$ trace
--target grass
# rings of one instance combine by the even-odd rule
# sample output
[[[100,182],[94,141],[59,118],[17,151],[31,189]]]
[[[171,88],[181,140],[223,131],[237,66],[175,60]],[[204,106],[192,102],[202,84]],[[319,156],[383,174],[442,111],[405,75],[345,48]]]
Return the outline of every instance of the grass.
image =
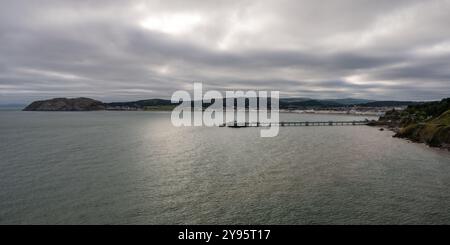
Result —
[[[402,137],[406,137],[414,141],[425,142],[432,146],[441,146],[444,144],[450,144],[450,109],[437,117],[426,122],[422,123],[414,123],[402,128],[398,134],[398,136]]]

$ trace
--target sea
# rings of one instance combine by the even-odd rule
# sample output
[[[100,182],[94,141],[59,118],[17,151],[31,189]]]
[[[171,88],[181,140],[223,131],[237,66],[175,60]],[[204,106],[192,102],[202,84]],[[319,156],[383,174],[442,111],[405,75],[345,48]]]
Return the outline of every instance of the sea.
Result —
[[[200,127],[176,127],[171,124],[171,112],[125,111],[70,112],[29,112],[8,110],[0,112],[0,224],[450,224],[450,152],[394,137],[391,131],[368,126],[329,126],[281,127],[278,136],[270,138],[260,138],[260,128]],[[303,113],[280,113],[281,121],[323,121],[338,120],[345,121],[375,119],[364,116],[307,114]]]

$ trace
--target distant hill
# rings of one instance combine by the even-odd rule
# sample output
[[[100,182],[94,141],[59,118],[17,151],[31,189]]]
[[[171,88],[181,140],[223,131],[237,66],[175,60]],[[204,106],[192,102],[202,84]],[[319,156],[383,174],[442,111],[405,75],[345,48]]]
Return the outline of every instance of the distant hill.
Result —
[[[376,101],[375,100],[359,99],[350,98],[336,99],[316,99],[300,97],[301,98],[280,98],[280,102],[287,103],[293,103],[309,101],[315,101],[322,102],[322,104],[326,104],[331,103],[329,104],[349,105],[355,105],[367,103]],[[311,103],[313,102],[308,102]]]
[[[297,98],[280,98],[280,101],[283,102],[290,103],[295,102],[299,102],[311,100],[313,99],[309,98],[305,98],[299,97]]]
[[[319,99],[303,98],[280,98],[279,103],[280,109],[321,109],[343,107],[350,107],[354,106],[365,107],[396,107],[403,106],[420,104],[420,102],[406,101],[377,101],[362,99],[345,98],[343,99]],[[146,106],[164,106],[171,105],[170,100],[154,99],[150,100],[145,100],[133,102],[117,103],[111,103],[105,104],[108,106],[128,106],[133,107],[142,108]],[[224,98],[224,106],[226,100]],[[270,107],[270,100],[268,104]]]
[[[375,100],[359,99],[349,98],[345,98],[343,99],[326,99],[323,101],[327,101],[336,103],[344,105],[357,105],[364,104],[372,102],[375,102]]]
[[[282,109],[297,109],[320,108],[325,108],[338,107],[354,105],[350,103],[352,102],[356,104],[361,103],[367,102],[370,100],[352,99],[323,100],[316,100],[308,98],[281,98],[279,102],[279,107]],[[175,105],[177,104],[172,104],[170,100],[158,99],[151,99],[147,100],[144,100],[128,102],[121,102],[105,103],[106,109],[125,109],[129,108],[144,109],[150,107],[162,106],[166,107],[171,105]],[[223,104],[225,105],[227,100],[230,100],[230,98],[226,99],[223,99]],[[204,106],[209,106],[211,103],[204,103]],[[270,106],[270,99],[267,104]],[[248,106],[248,103],[245,104]]]
[[[394,107],[405,106],[421,104],[421,102],[407,101],[374,101],[372,102],[365,103],[361,104],[357,104],[360,106],[369,107]]]
[[[344,105],[336,102],[323,100],[314,100],[312,99],[300,101],[285,101],[284,99],[280,99],[279,107],[282,109],[301,109],[320,108],[341,107],[346,105]]]
[[[148,100],[143,100],[127,102],[119,102],[105,103],[105,105],[107,108],[118,107],[128,107],[143,108],[147,106],[157,106],[168,105],[172,105],[171,101],[170,100],[158,99],[146,99]]]
[[[152,99],[124,102],[117,102],[105,103],[95,100],[87,98],[76,98],[72,99],[62,98],[49,99],[51,100],[36,101],[25,108],[25,110],[44,111],[73,111],[96,110],[170,110],[180,103],[173,103],[169,100],[161,99]],[[303,98],[281,98],[279,101],[279,108],[282,109],[294,110],[317,109],[323,109],[344,108],[356,106],[361,107],[396,107],[412,105],[420,105],[420,102],[406,101],[374,101],[362,99],[347,98],[341,99],[317,99]],[[202,103],[205,108],[210,105],[210,103]],[[224,106],[226,101],[231,99],[223,99]],[[270,99],[267,103],[270,109]],[[246,106],[248,106],[248,102],[246,102]]]
[[[103,110],[106,108],[102,102],[88,98],[81,97],[79,98],[75,98],[71,99],[65,98],[56,98],[48,100],[37,101],[33,102],[22,110],[27,111],[86,111]]]

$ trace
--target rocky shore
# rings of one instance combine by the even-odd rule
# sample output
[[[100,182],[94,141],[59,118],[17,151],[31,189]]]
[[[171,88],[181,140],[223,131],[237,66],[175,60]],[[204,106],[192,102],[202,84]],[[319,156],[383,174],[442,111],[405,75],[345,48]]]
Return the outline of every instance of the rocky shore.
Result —
[[[389,111],[377,121],[372,122],[368,125],[375,126],[379,126],[388,128],[392,130],[396,133],[393,137],[405,138],[415,142],[424,143],[432,147],[440,147],[450,150],[450,97],[439,102],[430,102],[419,105],[408,106],[405,110],[393,110]]]

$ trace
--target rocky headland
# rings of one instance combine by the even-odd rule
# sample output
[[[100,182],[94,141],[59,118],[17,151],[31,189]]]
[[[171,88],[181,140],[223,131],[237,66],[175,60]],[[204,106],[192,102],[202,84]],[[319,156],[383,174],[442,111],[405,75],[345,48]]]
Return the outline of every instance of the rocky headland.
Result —
[[[70,99],[66,98],[56,98],[48,100],[35,101],[22,110],[27,111],[89,111],[104,110],[106,106],[102,102],[88,98],[81,97],[79,98],[74,98]]]
[[[430,146],[445,148],[450,150],[450,97],[437,102],[429,102],[418,105],[410,105],[404,110],[393,110],[389,111],[377,121],[370,123],[371,126],[379,126],[386,127],[392,130],[396,133],[393,137],[405,138],[415,142],[425,143]]]

